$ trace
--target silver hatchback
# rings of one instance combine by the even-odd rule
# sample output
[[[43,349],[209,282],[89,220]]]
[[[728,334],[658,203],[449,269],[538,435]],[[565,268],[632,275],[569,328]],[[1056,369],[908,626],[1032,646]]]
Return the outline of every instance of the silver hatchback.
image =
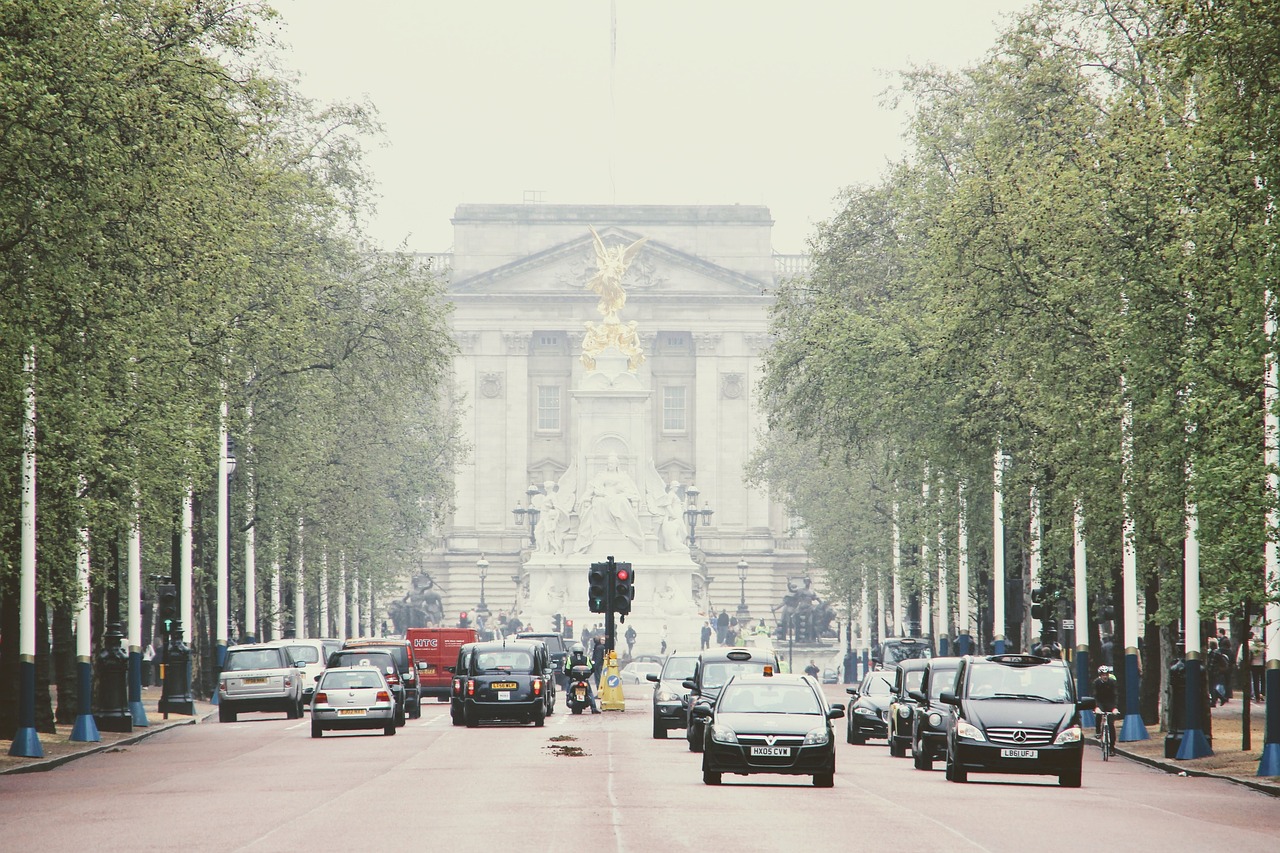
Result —
[[[394,735],[396,731],[395,701],[383,674],[374,666],[354,666],[325,669],[318,680],[311,702],[311,737],[320,738],[325,730],[344,729],[382,728],[384,735]]]

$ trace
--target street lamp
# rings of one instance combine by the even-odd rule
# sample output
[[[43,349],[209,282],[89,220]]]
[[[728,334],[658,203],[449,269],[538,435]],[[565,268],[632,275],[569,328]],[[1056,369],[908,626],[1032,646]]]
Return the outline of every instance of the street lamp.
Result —
[[[749,617],[749,610],[745,601],[745,582],[748,571],[748,564],[744,556],[737,564],[738,575],[740,580],[740,602],[737,609],[737,617],[740,624]]]
[[[481,584],[480,599],[479,603],[476,608],[477,614],[487,616],[489,612],[485,596],[485,585],[487,574],[489,567],[489,563],[482,554],[476,565]]]
[[[527,515],[530,529],[530,545],[536,548],[536,526],[541,512],[534,504],[534,497],[542,493],[540,488],[531,484],[526,491],[528,502],[527,507],[518,500],[512,511],[515,517],[515,522],[517,526],[523,525],[525,516]]]
[[[696,486],[691,484],[686,489],[688,504],[683,513],[689,530],[688,541],[691,548],[696,544],[696,528],[700,516],[704,526],[708,525],[714,512],[707,501],[702,509],[698,509],[697,502],[700,491]]]

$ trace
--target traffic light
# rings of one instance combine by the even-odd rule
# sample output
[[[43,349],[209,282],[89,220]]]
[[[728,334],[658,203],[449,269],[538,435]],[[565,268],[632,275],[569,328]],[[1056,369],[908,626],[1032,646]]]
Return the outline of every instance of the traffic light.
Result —
[[[1036,587],[1031,590],[1031,603],[1030,614],[1033,619],[1040,620],[1044,620],[1048,614],[1048,609],[1045,594],[1042,588]]]
[[[557,613],[553,615],[553,621],[554,631],[559,634],[562,630],[562,624],[563,618],[561,614]]]
[[[470,621],[468,612],[464,611],[459,613],[458,628],[470,628]]]
[[[612,594],[611,598],[613,611],[621,615],[630,614],[632,601],[634,597],[634,573],[630,563],[616,563],[614,567]]]
[[[179,618],[179,612],[177,588],[175,584],[160,584],[158,588],[158,619],[160,629],[166,634],[172,631]]]
[[[592,613],[604,613],[608,602],[611,577],[608,565],[603,563],[593,563],[589,570],[589,608]]]
[[[572,619],[564,619],[563,626],[563,636],[566,638],[573,638],[573,626],[574,624]]]

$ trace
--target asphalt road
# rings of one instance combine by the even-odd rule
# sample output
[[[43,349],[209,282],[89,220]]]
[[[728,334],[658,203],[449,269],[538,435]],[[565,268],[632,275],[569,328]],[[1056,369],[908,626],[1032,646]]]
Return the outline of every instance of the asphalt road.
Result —
[[[651,739],[647,688],[628,687],[628,711],[570,717],[561,705],[544,727],[488,723],[475,730],[451,726],[445,705],[430,705],[393,738],[376,733],[329,734],[317,741],[309,737],[309,722],[251,713],[233,725],[209,722],[167,730],[118,751],[91,755],[45,773],[0,776],[0,847],[6,851],[297,850],[618,851],[894,850],[899,851],[1273,850],[1280,832],[1280,800],[1219,780],[1172,776],[1123,759],[1105,763],[1089,748],[1081,790],[1060,789],[1053,778],[971,775],[968,785],[947,783],[941,770],[917,772],[909,759],[892,759],[882,741],[854,747],[839,739],[835,788],[814,789],[808,777],[726,777],[721,788],[702,785],[699,760],[676,731],[666,742]],[[828,687],[832,700],[844,701],[843,688]]]

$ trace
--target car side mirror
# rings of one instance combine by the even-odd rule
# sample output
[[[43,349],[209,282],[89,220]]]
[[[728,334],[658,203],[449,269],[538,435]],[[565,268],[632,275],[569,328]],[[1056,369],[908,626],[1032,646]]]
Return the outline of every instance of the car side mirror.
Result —
[[[940,694],[939,701],[944,704],[954,706],[959,706],[960,702],[959,699],[955,693],[951,691],[944,691]]]
[[[444,666],[443,670],[451,674],[456,674],[456,666]]]
[[[304,661],[299,660],[294,662],[294,666],[299,669],[304,669],[308,664]]]
[[[828,719],[839,719],[845,716],[844,706],[837,704],[831,706],[827,714]]]
[[[920,690],[910,690],[908,693],[909,698],[920,704],[927,704],[927,698]]]
[[[692,710],[692,714],[696,717],[704,720],[709,719],[713,716],[713,712],[711,706],[706,704],[697,704]]]
[[[647,681],[657,683],[660,679],[658,674],[652,673],[648,673],[646,676]]]
[[[1097,708],[1097,703],[1095,697],[1082,697],[1076,704],[1077,710],[1086,711],[1084,710],[1092,711]]]
[[[852,697],[856,699],[859,695],[859,689],[850,687],[852,688],[846,688],[846,693]]]
[[[697,684],[691,679],[686,679],[681,683],[684,688],[692,691],[697,689]]]

